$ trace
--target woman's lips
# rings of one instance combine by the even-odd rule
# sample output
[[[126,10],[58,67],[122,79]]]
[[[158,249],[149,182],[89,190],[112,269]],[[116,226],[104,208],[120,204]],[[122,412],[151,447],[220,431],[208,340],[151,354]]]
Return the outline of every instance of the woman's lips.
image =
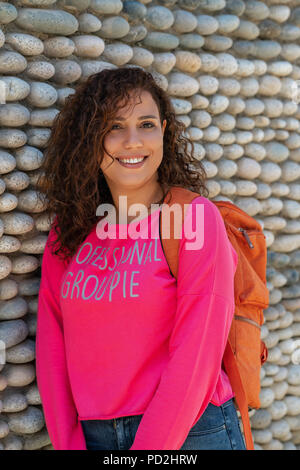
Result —
[[[135,163],[125,163],[122,158],[118,159],[117,157],[118,162],[123,166],[129,168],[140,168],[144,163],[148,157],[149,156],[145,156],[143,160],[141,162]],[[138,158],[140,157],[135,157]]]

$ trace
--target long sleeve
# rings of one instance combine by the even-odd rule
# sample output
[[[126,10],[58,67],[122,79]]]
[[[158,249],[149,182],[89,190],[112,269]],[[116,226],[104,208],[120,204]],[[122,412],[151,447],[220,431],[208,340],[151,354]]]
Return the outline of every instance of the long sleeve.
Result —
[[[181,448],[191,428],[204,412],[214,393],[221,370],[222,359],[234,312],[234,278],[237,262],[237,254],[228,240],[223,220],[216,206],[206,198],[199,197],[190,204],[184,222],[185,229],[180,241],[177,283],[177,303],[173,327],[169,340],[169,359],[158,386],[140,422],[131,450],[145,449],[176,450]],[[195,227],[195,220],[197,233],[203,233],[203,244],[201,248],[187,249],[187,244],[191,243],[188,227]],[[203,217],[196,216],[196,206],[203,207]]]
[[[53,227],[49,233],[42,261],[42,273],[38,301],[38,309],[36,343],[36,368],[38,389],[40,394],[47,428],[54,450],[86,450],[86,444],[80,421],[79,421],[70,386],[67,367],[65,349],[62,317],[59,305],[59,295],[60,283],[65,267],[64,262],[50,252],[49,241],[53,241],[54,233]]]

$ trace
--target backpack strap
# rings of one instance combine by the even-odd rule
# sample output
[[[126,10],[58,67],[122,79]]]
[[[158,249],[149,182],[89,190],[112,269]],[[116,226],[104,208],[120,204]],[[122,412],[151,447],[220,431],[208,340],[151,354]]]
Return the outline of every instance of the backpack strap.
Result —
[[[170,216],[170,222],[168,225],[168,217],[163,217],[166,212],[166,208],[163,204],[159,217],[159,233],[162,243],[163,250],[170,268],[170,272],[173,277],[177,278],[178,261],[178,257],[180,238],[174,238],[174,233],[178,232],[181,233],[183,223],[187,210],[188,206],[192,201],[195,198],[200,196],[200,194],[185,190],[184,188],[173,186],[167,194],[164,200],[164,204],[169,204],[167,205],[175,204],[179,205],[179,213],[181,210],[181,221],[179,217],[177,217],[175,222],[175,217]],[[168,233],[171,235],[164,237],[164,234],[168,235]],[[177,224],[181,225],[178,228]]]
[[[187,190],[181,187],[172,186],[164,199],[164,203],[169,205],[174,204],[179,204],[182,216],[181,220],[182,222],[181,227],[175,227],[174,218],[170,215],[170,224],[167,224],[169,218],[164,218],[164,205],[162,207],[159,217],[159,233],[163,250],[170,269],[170,274],[177,279],[178,261],[178,255],[180,242],[180,238],[176,238],[173,236],[176,231],[181,228],[189,205],[195,198],[201,196],[200,194]],[[247,450],[254,450],[254,446],[253,441],[248,410],[248,404],[246,395],[232,348],[228,339],[223,357],[223,363],[227,374],[234,392],[237,405],[240,412],[243,425],[243,429]],[[170,237],[163,237],[164,233],[170,233]],[[177,216],[176,222],[177,224],[179,219]],[[164,232],[169,229],[170,231]]]
[[[240,412],[242,421],[245,440],[247,450],[254,450],[254,445],[251,430],[251,428],[248,410],[248,404],[245,392],[232,348],[230,343],[228,339],[225,349],[223,357],[223,361],[226,372],[230,380],[231,385],[234,392],[237,405]]]

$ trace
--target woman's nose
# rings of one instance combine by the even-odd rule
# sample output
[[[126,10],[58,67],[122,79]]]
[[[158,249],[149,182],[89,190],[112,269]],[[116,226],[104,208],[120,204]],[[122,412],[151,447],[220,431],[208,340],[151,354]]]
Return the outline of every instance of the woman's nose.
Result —
[[[140,135],[138,131],[139,130],[128,128],[125,134],[124,141],[124,146],[127,148],[131,148],[133,147],[138,148],[143,146],[143,143]]]

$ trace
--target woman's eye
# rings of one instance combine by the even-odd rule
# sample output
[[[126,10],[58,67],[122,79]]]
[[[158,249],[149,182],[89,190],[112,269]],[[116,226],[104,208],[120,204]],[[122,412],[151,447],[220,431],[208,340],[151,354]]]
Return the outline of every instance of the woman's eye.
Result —
[[[149,124],[151,129],[151,127],[155,127],[153,123],[151,122],[146,122],[142,124],[144,125],[142,126],[147,125],[147,128]]]
[[[156,126],[151,122],[145,122],[141,124],[141,127],[147,128],[151,128]],[[120,129],[120,125],[118,124],[114,124],[111,126],[111,130],[118,130],[119,127]]]

